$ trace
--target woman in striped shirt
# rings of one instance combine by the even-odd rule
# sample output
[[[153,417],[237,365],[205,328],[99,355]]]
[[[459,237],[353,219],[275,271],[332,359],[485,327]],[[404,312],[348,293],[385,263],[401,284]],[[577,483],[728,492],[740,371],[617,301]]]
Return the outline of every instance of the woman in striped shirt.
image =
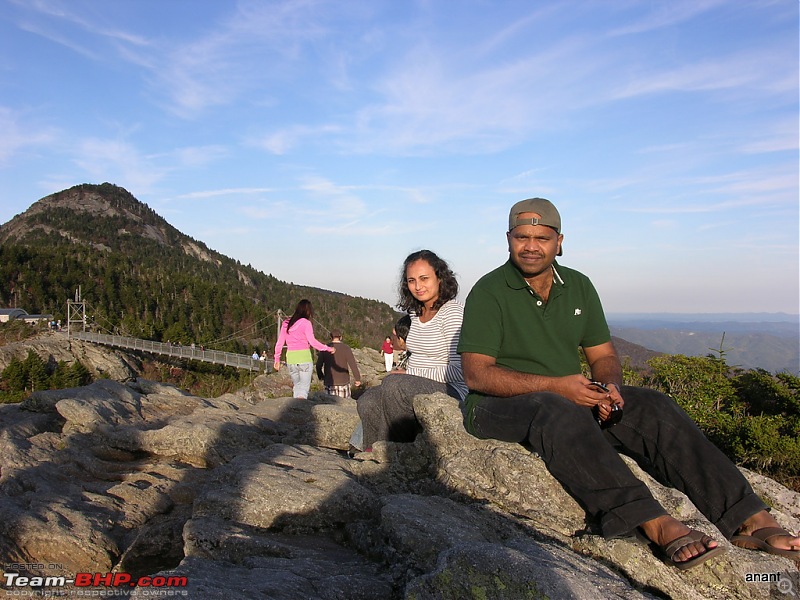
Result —
[[[468,391],[462,374],[460,357],[456,351],[463,317],[463,306],[454,299],[458,293],[458,285],[455,275],[445,261],[429,250],[421,250],[408,256],[404,262],[399,289],[399,308],[411,314],[411,325],[406,342],[410,357],[405,371],[395,371],[385,377],[380,386],[368,389],[357,401],[359,415],[363,425],[363,440],[357,450],[368,449],[376,441],[411,442],[421,430],[414,414],[412,402],[415,395],[442,392],[462,401]]]

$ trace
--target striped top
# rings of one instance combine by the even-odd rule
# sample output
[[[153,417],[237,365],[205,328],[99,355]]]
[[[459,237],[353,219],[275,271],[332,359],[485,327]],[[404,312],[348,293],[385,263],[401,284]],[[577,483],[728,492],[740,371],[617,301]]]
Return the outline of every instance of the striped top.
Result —
[[[463,375],[460,356],[457,351],[463,315],[463,306],[455,300],[450,300],[443,305],[430,321],[422,323],[417,315],[411,313],[411,326],[406,341],[407,349],[410,353],[406,373],[413,375],[423,377],[443,383],[448,383],[456,389],[462,401],[468,392]]]

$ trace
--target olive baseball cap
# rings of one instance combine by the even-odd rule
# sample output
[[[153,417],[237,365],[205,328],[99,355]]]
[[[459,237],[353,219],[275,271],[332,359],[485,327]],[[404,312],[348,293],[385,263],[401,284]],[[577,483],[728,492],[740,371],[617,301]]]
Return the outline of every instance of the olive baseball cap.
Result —
[[[560,233],[561,225],[561,220],[559,212],[556,208],[549,200],[542,198],[531,198],[517,202],[511,209],[509,215],[509,231],[520,225],[543,225],[553,228],[558,233]],[[517,218],[520,213],[536,213],[540,215],[540,218]]]

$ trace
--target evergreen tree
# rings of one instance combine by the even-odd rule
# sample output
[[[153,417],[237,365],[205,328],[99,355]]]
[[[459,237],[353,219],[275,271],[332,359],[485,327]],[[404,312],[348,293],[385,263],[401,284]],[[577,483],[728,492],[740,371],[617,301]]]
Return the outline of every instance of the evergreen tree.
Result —
[[[11,392],[20,392],[24,391],[27,383],[27,373],[24,365],[18,358],[13,357],[6,368],[2,372],[2,379],[7,390]]]
[[[69,367],[65,376],[65,387],[79,387],[90,384],[92,378],[88,369],[78,361],[74,361]]]
[[[23,363],[26,375],[26,386],[31,392],[40,390],[49,389],[49,377],[47,373],[45,362],[32,350],[29,350],[28,354]]]

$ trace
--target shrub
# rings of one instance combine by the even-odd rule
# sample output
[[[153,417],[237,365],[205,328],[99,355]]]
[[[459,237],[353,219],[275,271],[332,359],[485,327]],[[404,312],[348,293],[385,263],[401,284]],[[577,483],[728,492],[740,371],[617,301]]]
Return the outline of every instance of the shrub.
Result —
[[[738,371],[731,375],[723,357],[688,357],[681,355],[665,355],[650,360],[652,373],[644,378],[644,383],[673,397],[676,401],[698,425],[708,438],[735,462],[762,473],[794,488],[800,480],[800,403],[798,399],[800,378],[784,373],[773,376],[763,370]]]

